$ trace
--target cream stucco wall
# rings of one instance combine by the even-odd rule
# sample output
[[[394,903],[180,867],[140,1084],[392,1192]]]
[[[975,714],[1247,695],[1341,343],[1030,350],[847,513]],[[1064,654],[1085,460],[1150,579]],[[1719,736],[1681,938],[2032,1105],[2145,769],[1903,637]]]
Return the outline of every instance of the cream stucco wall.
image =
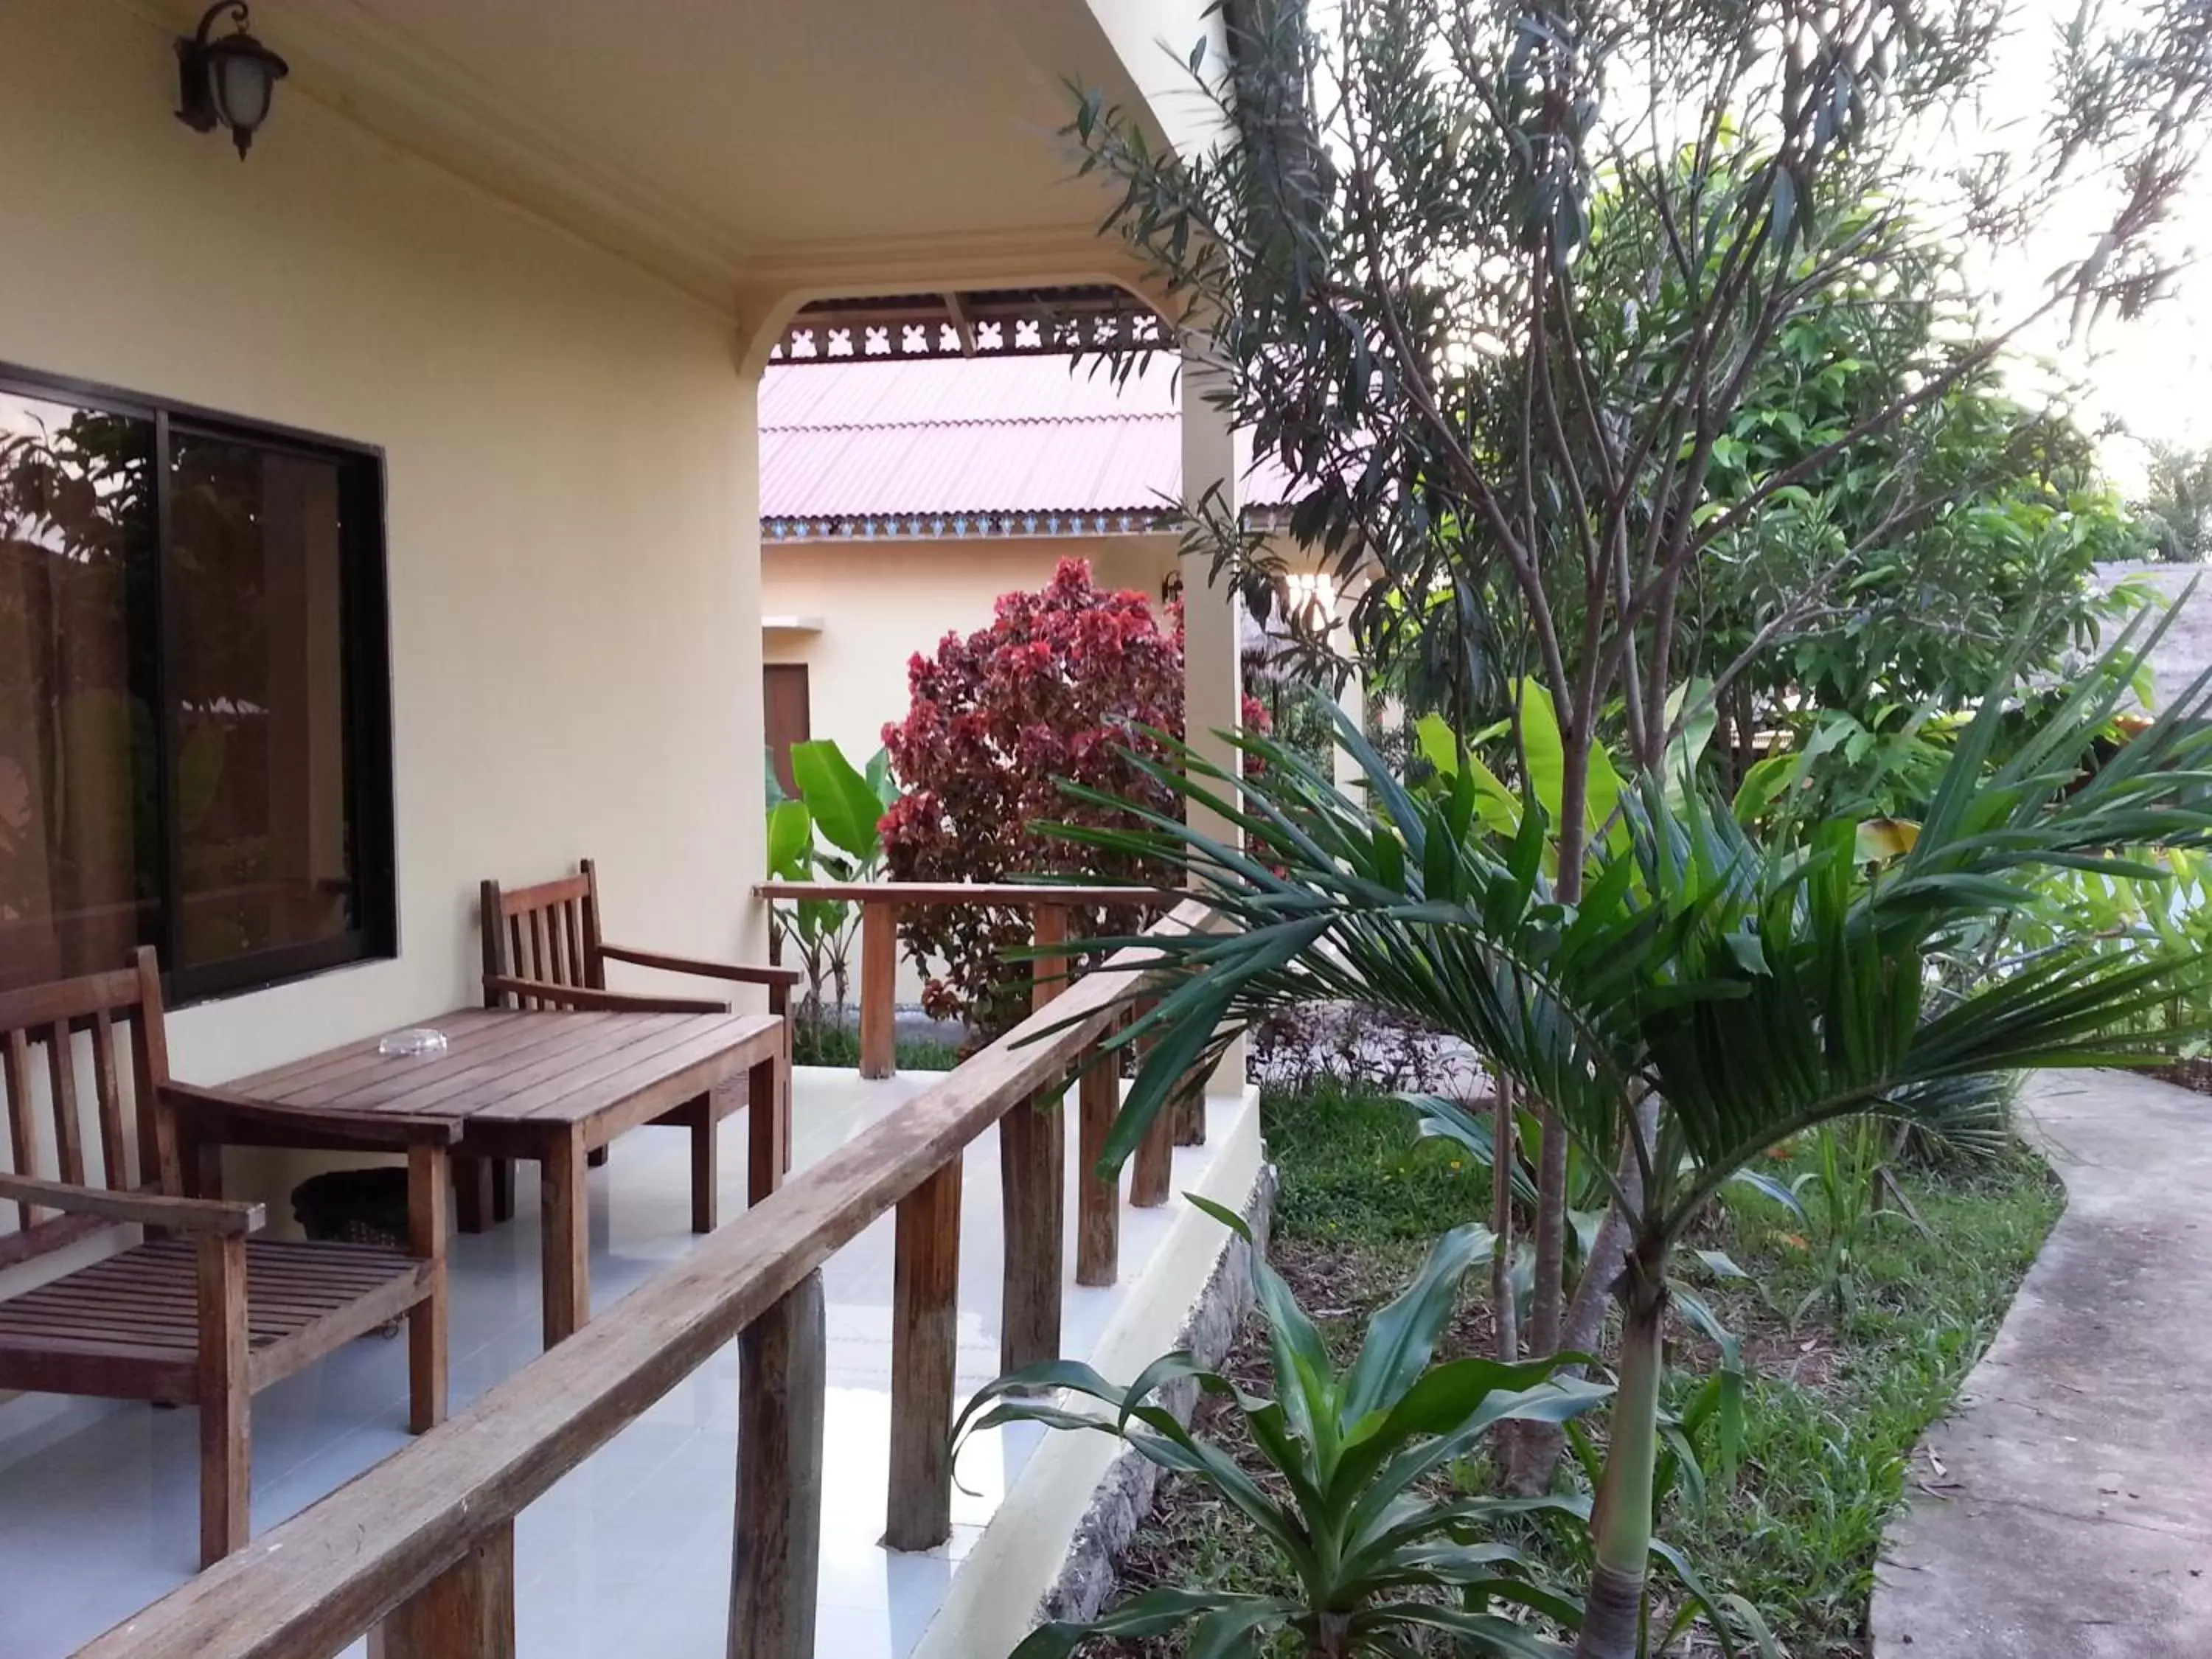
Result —
[[[381,446],[386,450],[402,956],[175,1013],[173,1062],[180,1077],[215,1081],[470,1000],[477,880],[544,878],[595,855],[617,935],[691,953],[760,953],[763,927],[746,892],[761,866],[757,447],[753,386],[737,374],[732,324],[690,297],[383,144],[305,96],[285,95],[248,161],[173,119],[175,70],[167,35],[112,0],[5,0],[0,19],[0,362]]]
[[[835,739],[857,765],[878,749],[882,726],[902,718],[908,708],[908,664],[915,652],[932,653],[948,630],[970,631],[988,624],[1000,593],[1044,586],[1061,557],[1087,558],[1100,586],[1142,591],[1157,604],[1163,580],[1176,562],[1176,538],[1165,536],[958,541],[769,543],[762,548],[762,611],[765,617],[799,617],[823,623],[819,633],[769,632],[764,660],[807,665],[812,736]]]

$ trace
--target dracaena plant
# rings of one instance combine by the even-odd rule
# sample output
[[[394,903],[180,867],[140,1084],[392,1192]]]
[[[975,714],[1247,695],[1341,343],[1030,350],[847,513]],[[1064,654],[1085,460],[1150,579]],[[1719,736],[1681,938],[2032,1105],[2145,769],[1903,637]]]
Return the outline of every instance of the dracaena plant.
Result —
[[[1287,1284],[1255,1253],[1255,1287],[1273,1359],[1273,1395],[1260,1397],[1180,1351],[1155,1362],[1124,1389],[1080,1363],[1054,1361],[1006,1376],[977,1394],[962,1416],[959,1435],[1013,1422],[1112,1434],[1161,1469],[1198,1481],[1250,1524],[1279,1559],[1288,1589],[1279,1595],[1163,1587],[1137,1595],[1092,1621],[1048,1623],[1024,1640],[1012,1659],[1064,1659],[1093,1638],[1188,1634],[1189,1653],[1218,1659],[1253,1659],[1268,1641],[1289,1632],[1312,1659],[1384,1659],[1413,1653],[1425,1632],[1443,1633],[1460,1654],[1555,1659],[1559,1648],[1504,1609],[1515,1606],[1571,1628],[1580,1610],[1514,1547],[1491,1536],[1509,1519],[1583,1511],[1575,1498],[1501,1498],[1455,1492],[1440,1478],[1479,1450],[1490,1431],[1507,1421],[1568,1422],[1603,1401],[1607,1388],[1561,1377],[1554,1360],[1510,1365],[1474,1357],[1431,1363],[1467,1272],[1489,1245],[1485,1230],[1471,1225],[1443,1235],[1401,1295],[1371,1316],[1356,1358],[1340,1368]],[[1241,1419],[1268,1479],[1249,1474],[1227,1450],[1182,1425],[1159,1398],[1164,1386],[1184,1378],[1226,1401]],[[1234,1213],[1194,1200],[1249,1240]],[[1063,1393],[1104,1410],[1062,1403]]]
[[[1350,1002],[1399,1014],[1466,1039],[1518,1088],[1547,1102],[1605,1178],[1626,1245],[1604,1268],[1621,1319],[1614,1399],[1592,1525],[1593,1565],[1577,1652],[1584,1659],[1632,1659],[1646,1590],[1664,1327],[1677,1246],[1722,1187],[1776,1145],[1830,1121],[1869,1113],[1912,1120],[1952,1111],[1955,1081],[2033,1067],[2155,1062],[2172,1043],[2146,1020],[2200,969],[2197,952],[2151,949],[2123,965],[2084,951],[2056,950],[1936,996],[1957,941],[2001,914],[2034,904],[2039,878],[2081,866],[2156,877],[2118,849],[2202,842],[2212,830],[2206,681],[2112,753],[2098,748],[2151,642],[2137,627],[1998,757],[2009,687],[1996,684],[1960,738],[1907,848],[1869,862],[1853,820],[1828,820],[1784,841],[1762,841],[1723,805],[1643,775],[1621,799],[1626,835],[1595,838],[1579,898],[1564,898],[1546,873],[1544,812],[1532,800],[1510,842],[1480,828],[1471,778],[1444,797],[1407,791],[1348,723],[1337,738],[1365,772],[1356,799],[1307,763],[1258,738],[1243,739],[1267,764],[1243,784],[1187,751],[1156,775],[1240,826],[1246,844],[1232,848],[1160,812],[1118,845],[1179,866],[1213,915],[1214,930],[1127,940],[1151,956],[1158,1006],[1127,1034],[1152,1046],[1108,1146],[1109,1164],[1125,1158],[1176,1084],[1253,1021],[1291,1005]]]

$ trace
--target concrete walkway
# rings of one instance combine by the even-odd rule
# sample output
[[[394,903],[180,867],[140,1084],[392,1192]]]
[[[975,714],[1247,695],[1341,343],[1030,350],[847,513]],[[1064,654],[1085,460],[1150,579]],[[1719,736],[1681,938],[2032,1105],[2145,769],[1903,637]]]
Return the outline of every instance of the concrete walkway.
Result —
[[[1893,1522],[1872,1606],[1876,1659],[2204,1659],[2212,1655],[2212,1099],[2143,1078],[2101,1073],[2038,1078],[2023,1095],[2022,1109],[2067,1187],[2069,1202],[1989,1352],[1965,1384],[1959,1415],[1931,1431],[1908,1477],[1909,1506]]]

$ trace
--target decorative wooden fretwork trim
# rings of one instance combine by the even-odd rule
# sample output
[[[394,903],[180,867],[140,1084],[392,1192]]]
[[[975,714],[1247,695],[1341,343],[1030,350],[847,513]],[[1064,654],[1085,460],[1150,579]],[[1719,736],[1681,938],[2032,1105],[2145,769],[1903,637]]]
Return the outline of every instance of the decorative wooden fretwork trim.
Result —
[[[1121,536],[1172,532],[1180,529],[1178,519],[1156,512],[990,512],[768,517],[762,520],[763,542],[937,540]]]
[[[762,544],[1052,538],[1181,534],[1186,526],[1180,513],[1120,510],[1103,512],[987,512],[763,517],[761,524]],[[1264,505],[1248,507],[1243,516],[1249,528],[1277,532],[1287,527],[1288,508]]]
[[[1171,349],[1174,333],[1156,313],[1127,291],[1110,286],[902,295],[864,300],[815,301],[798,312],[769,355],[770,362],[796,364],[848,362],[1070,355],[1088,351]]]

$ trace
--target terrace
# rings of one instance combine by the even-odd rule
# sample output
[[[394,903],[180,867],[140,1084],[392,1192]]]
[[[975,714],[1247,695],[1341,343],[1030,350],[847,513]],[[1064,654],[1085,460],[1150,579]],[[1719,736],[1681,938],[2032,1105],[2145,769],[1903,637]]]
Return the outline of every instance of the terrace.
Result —
[[[1054,1577],[1103,1461],[1090,1446],[1039,1445],[1034,1431],[979,1435],[951,1472],[941,1455],[951,1405],[1001,1370],[1009,1322],[1059,1330],[1054,1352],[1118,1370],[1171,1345],[1222,1255],[1223,1231],[1182,1198],[1193,1191],[1242,1208],[1260,1170],[1256,1107],[1243,1094],[1210,1099],[1184,1133],[1142,1206],[1022,1149],[1060,1141],[1015,1132],[1036,1100],[1095,1128],[1102,1095],[1094,1085],[1054,1089],[1119,1017],[1108,1005],[1122,975],[1103,971],[953,1073],[875,1079],[809,1066],[796,1072],[793,1170],[781,1190],[703,1240],[690,1233],[684,1136],[631,1135],[589,1179],[592,1322],[541,1355],[536,1197],[526,1190],[513,1222],[452,1242],[452,1420],[418,1441],[404,1435],[405,1345],[367,1336],[257,1400],[252,1544],[194,1579],[195,1413],[60,1399],[12,1410],[0,1449],[0,1592],[11,1659],[102,1653],[349,1652],[388,1613],[382,1654],[498,1651],[398,1632],[513,1523],[508,1565],[486,1577],[514,1620],[512,1653],[814,1651],[864,1658],[982,1651],[1012,1642]],[[810,1374],[818,1443],[799,1427],[747,1463],[748,1433],[779,1419],[747,1396],[738,1329],[773,1324],[819,1267],[819,1345],[768,1370],[764,1390],[805,1425]],[[744,1115],[722,1122],[721,1194],[733,1215],[749,1190]],[[732,1596],[733,1532],[746,1505],[773,1508],[788,1529],[741,1555]],[[915,1548],[885,1547],[886,1514]],[[1060,1183],[1060,1202],[1036,1202],[1041,1179]]]

